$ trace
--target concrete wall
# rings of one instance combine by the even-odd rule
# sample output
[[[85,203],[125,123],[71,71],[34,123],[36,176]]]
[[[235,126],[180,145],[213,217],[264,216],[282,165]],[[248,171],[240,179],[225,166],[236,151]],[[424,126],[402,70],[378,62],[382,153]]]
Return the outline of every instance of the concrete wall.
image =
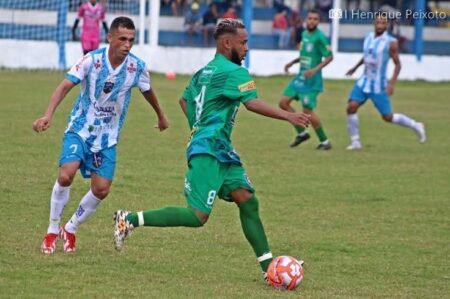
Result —
[[[171,71],[181,74],[192,74],[211,60],[215,52],[214,48],[163,47],[153,48],[135,45],[132,52],[144,59],[148,64],[150,71],[160,73]],[[34,69],[58,69],[58,49],[55,42],[45,42],[10,40],[0,40],[0,47],[2,51],[0,58],[0,67]],[[450,56],[424,56],[419,63],[413,55],[401,55],[402,68],[400,79],[407,80],[450,81]],[[280,74],[284,73],[284,65],[298,55],[297,51],[291,50],[284,51],[252,50],[250,57],[250,72],[255,75],[267,76]],[[346,71],[354,65],[361,58],[361,54],[355,53],[337,53],[332,63],[323,72],[325,78],[336,79],[344,79]],[[80,42],[67,42],[66,47],[67,67],[73,65],[82,55]],[[290,69],[294,74],[297,70],[297,65]],[[361,73],[362,67],[354,76],[355,79]],[[392,63],[388,71],[392,74]]]

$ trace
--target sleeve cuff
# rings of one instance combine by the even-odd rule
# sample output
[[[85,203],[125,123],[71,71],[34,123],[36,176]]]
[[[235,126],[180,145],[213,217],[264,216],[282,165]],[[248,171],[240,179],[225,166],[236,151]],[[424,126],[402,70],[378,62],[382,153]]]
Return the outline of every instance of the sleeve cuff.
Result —
[[[79,78],[71,74],[66,74],[66,79],[67,79],[76,85],[77,84],[78,84],[82,81]]]

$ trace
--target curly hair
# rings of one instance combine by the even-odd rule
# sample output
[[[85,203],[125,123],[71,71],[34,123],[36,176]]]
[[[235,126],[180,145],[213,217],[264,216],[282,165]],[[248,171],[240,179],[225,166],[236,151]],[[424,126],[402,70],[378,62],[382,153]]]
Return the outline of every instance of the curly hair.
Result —
[[[235,34],[237,33],[237,29],[245,29],[245,26],[241,21],[233,19],[222,19],[216,26],[214,33],[214,39],[216,40],[222,35],[232,33],[230,34]]]

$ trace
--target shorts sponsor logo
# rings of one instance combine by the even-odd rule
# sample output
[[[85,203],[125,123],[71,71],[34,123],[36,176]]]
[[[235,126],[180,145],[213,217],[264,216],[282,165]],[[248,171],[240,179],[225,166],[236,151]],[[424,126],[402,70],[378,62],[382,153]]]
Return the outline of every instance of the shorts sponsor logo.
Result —
[[[245,83],[238,86],[238,89],[242,92],[243,92],[256,89],[256,83],[252,80],[250,81]]]
[[[186,179],[185,178],[184,189],[185,187],[185,192],[190,192],[192,191],[189,181]]]
[[[252,182],[251,181],[248,175],[246,174],[244,174],[244,177],[249,186],[253,188]]]

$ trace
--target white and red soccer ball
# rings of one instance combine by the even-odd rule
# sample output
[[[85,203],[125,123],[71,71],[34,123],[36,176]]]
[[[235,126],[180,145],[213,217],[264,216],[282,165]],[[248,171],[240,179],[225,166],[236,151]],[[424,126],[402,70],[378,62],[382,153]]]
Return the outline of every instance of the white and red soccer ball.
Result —
[[[173,71],[167,71],[166,73],[166,77],[168,80],[172,80],[176,79],[176,73]]]
[[[276,288],[282,289],[293,290],[299,286],[303,278],[304,270],[301,262],[294,258],[290,256],[279,256],[272,260],[268,268],[267,273],[268,283],[272,286]]]

